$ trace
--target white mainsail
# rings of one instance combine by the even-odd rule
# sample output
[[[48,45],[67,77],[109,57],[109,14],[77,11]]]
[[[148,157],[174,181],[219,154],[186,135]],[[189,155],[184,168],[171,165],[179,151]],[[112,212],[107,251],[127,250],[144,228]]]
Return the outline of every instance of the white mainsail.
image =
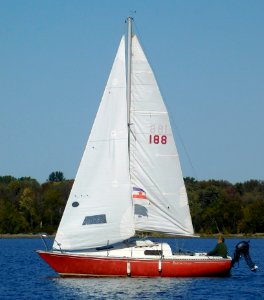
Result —
[[[178,235],[193,235],[193,229],[188,202],[179,159],[170,124],[169,117],[152,70],[147,60],[135,34],[132,39],[131,93],[130,130],[130,167],[133,190],[132,196],[134,201],[135,211],[135,229],[141,231],[152,231],[161,232]]]
[[[53,247],[59,250],[59,243],[62,250],[77,250],[103,246],[122,241],[134,235],[133,207],[131,200],[131,192],[129,172],[128,149],[127,113],[126,92],[125,51],[125,39],[122,37],[103,96],[77,173],[73,187],[71,192],[61,221],[58,230]]]

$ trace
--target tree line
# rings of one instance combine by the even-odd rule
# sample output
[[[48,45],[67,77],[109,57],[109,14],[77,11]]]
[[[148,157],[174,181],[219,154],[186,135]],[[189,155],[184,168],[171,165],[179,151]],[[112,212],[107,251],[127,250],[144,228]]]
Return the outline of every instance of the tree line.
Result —
[[[194,227],[196,232],[201,234],[203,233],[208,234],[221,232],[227,234],[238,234],[243,233],[247,234],[264,233],[264,181],[256,180],[250,180],[243,183],[238,183],[232,184],[227,181],[212,180],[204,181],[198,181],[193,178],[187,177],[185,180]]]
[[[227,181],[215,180],[199,181],[193,178],[187,177],[185,181],[194,228],[196,233],[201,234],[214,234],[220,232],[227,234],[236,234],[243,233],[247,234],[264,233],[264,181],[256,180],[250,180],[243,183],[237,183],[233,184]],[[10,176],[0,176],[0,234],[36,233],[45,232],[52,234],[57,230],[60,220],[74,180],[69,180],[65,179],[62,172],[52,172],[49,176],[46,182],[41,184],[36,180],[30,177],[17,178]]]

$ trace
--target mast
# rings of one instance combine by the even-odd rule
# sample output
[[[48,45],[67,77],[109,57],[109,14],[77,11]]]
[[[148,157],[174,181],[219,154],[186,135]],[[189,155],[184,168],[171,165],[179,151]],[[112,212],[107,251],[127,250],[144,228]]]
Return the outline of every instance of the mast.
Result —
[[[131,97],[131,60],[132,36],[132,24],[133,18],[128,16],[127,21],[128,26],[127,31],[127,110],[128,130],[128,144],[129,160],[130,162],[130,117]]]

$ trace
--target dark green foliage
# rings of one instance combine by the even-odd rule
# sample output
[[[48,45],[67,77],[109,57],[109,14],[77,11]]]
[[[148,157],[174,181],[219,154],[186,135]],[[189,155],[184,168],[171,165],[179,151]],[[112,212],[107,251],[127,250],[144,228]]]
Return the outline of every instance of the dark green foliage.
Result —
[[[194,228],[196,233],[216,233],[220,231],[225,234],[248,233],[264,233],[264,181],[252,180],[241,183],[232,184],[226,181],[209,180],[207,181],[198,181],[193,178],[187,177],[185,180]],[[57,229],[74,180],[65,180],[63,173],[57,171],[50,174],[49,179],[46,183],[40,184],[34,179],[29,177],[15,178],[11,176],[4,176],[0,177],[0,234],[8,233],[12,234],[19,233],[34,233],[41,232],[54,233]]]
[[[74,180],[65,180],[61,171],[57,173],[62,174],[57,177],[64,180],[48,182],[41,185],[35,180],[29,177],[24,177],[17,179],[10,176],[6,176],[0,177],[0,234],[8,233],[12,234],[19,233],[32,233],[43,232],[54,233],[57,228],[72,186]]]
[[[60,182],[65,180],[63,173],[64,172],[56,171],[54,172],[52,172],[49,176],[48,181],[53,182]]]
[[[191,213],[195,230],[198,233],[216,233],[218,232],[234,234],[245,233],[264,233],[264,181],[252,180],[242,183],[232,184],[226,181],[218,181],[214,180],[202,181],[197,181],[192,178],[185,178],[185,182],[189,199]]]

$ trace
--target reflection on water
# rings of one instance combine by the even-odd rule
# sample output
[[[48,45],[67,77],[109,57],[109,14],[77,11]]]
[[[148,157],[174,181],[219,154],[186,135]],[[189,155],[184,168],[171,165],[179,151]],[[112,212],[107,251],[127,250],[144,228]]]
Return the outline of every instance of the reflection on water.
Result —
[[[238,295],[240,300],[257,299],[262,299],[263,282],[261,278],[257,278],[256,274],[251,274],[248,270],[246,275],[242,274],[233,277],[217,278],[128,278],[75,278],[53,278],[52,280],[60,297],[66,300],[71,299],[156,299],[193,299],[197,300],[212,299],[237,299]]]
[[[173,299],[181,298],[188,299],[188,294],[189,286],[192,281],[190,278],[185,279],[165,278],[128,278],[82,278],[78,279],[66,278],[60,278],[52,279],[55,281],[58,288],[63,290],[63,295],[68,294],[79,299],[121,299]]]

